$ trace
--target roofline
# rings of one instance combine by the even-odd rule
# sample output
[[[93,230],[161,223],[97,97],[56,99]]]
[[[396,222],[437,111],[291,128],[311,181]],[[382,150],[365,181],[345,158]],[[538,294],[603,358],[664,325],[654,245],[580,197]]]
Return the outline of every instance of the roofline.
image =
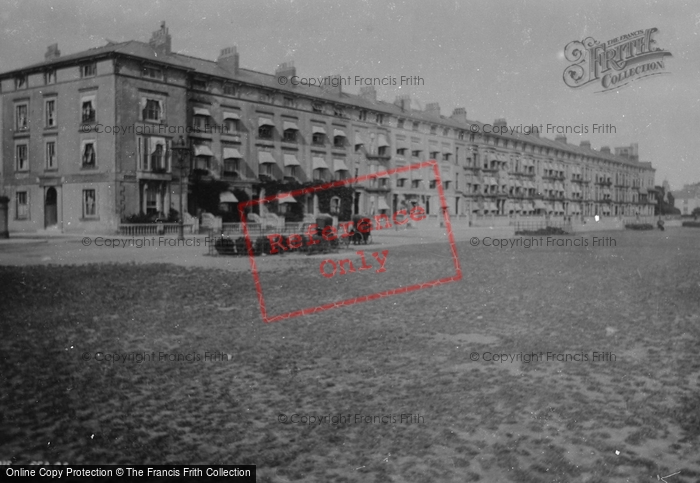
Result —
[[[442,115],[433,119],[425,119],[426,111],[402,110],[402,114],[397,113],[391,107],[399,109],[398,105],[382,100],[370,100],[358,94],[344,93],[349,99],[338,98],[331,100],[304,92],[294,92],[294,90],[283,90],[276,86],[266,86],[233,77],[225,77],[214,74],[198,72],[195,68],[178,65],[167,61],[167,57],[162,60],[145,58],[134,54],[111,50],[90,55],[88,49],[83,56],[66,60],[57,59],[6,72],[0,74],[0,80],[11,78],[20,73],[30,74],[60,67],[82,64],[89,60],[124,57],[151,64],[184,71],[190,73],[194,72],[209,77],[253,87],[269,89],[283,94],[301,96],[312,100],[317,99],[326,102],[334,102],[347,106],[362,109],[371,109],[384,114],[403,117],[424,123],[441,125],[445,127],[470,132],[470,125],[484,126],[482,122],[469,120],[465,123]],[[556,149],[576,155],[585,155],[605,161],[617,162],[630,167],[655,170],[650,163],[637,161],[610,153],[603,153],[590,148],[585,148],[531,134],[513,133],[481,133],[481,135],[534,145],[550,149]],[[209,60],[177,53],[173,53],[174,56],[181,56],[217,65],[216,61]],[[242,71],[274,78],[274,74],[241,68]],[[112,45],[115,49],[131,42],[149,45],[144,42],[133,40]],[[358,98],[374,105],[371,107],[357,105]],[[107,45],[96,49],[111,47]],[[555,147],[549,143],[558,143]],[[70,55],[80,55],[81,52]]]

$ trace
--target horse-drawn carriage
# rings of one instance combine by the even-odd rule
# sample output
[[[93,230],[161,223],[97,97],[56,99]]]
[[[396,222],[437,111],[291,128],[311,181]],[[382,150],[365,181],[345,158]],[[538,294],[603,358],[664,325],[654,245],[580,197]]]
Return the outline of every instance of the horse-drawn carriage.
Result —
[[[262,234],[251,240],[254,256],[272,254],[283,252],[305,252],[309,255],[316,253],[324,253],[337,251],[341,248],[347,248],[352,244],[357,245],[371,243],[372,219],[362,215],[353,215],[351,222],[341,222],[334,225],[334,218],[327,214],[319,214],[315,219],[315,223],[303,223],[298,235],[268,235]],[[213,246],[218,254],[239,255],[247,255],[248,251],[244,236],[234,239],[223,235]],[[279,249],[278,246],[284,246],[284,250]],[[275,246],[271,243],[270,236],[271,236]],[[289,243],[296,236],[296,241]],[[316,225],[315,231],[311,228]]]

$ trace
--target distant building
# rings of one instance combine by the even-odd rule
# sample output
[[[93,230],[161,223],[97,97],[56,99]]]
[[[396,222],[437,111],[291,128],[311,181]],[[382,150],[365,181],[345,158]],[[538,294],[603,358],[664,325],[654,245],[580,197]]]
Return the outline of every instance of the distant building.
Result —
[[[696,208],[700,208],[700,183],[685,185],[682,190],[672,192],[674,200],[674,206],[680,210],[682,215],[691,215]]]
[[[43,62],[0,74],[0,177],[0,193],[10,197],[10,231],[53,229],[68,232],[106,232],[116,230],[121,220],[130,215],[163,213],[179,209],[181,196],[189,213],[197,214],[197,200],[190,196],[193,178],[218,180],[255,198],[261,180],[325,181],[348,178],[433,159],[438,161],[449,214],[463,216],[564,215],[653,215],[656,198],[652,195],[655,171],[649,163],[639,162],[636,144],[623,148],[594,150],[588,141],[574,147],[563,135],[551,140],[532,133],[495,134],[492,127],[506,127],[506,119],[497,119],[492,125],[468,120],[466,108],[456,108],[448,118],[437,103],[427,103],[424,109],[409,96],[400,96],[393,102],[378,101],[374,86],[363,87],[359,95],[344,93],[342,76],[329,76],[323,87],[298,86],[294,64],[282,63],[273,75],[240,68],[237,47],[224,48],[215,62],[174,53],[165,22],[148,43],[127,40],[63,57],[56,44],[49,47]],[[433,215],[439,214],[440,204],[432,174],[413,172],[387,176],[354,185],[353,213],[391,212],[417,203]],[[184,172],[184,192],[180,193],[180,171],[170,148],[181,135],[192,148],[192,174]],[[300,200],[306,213],[314,213],[319,205],[311,193]]]

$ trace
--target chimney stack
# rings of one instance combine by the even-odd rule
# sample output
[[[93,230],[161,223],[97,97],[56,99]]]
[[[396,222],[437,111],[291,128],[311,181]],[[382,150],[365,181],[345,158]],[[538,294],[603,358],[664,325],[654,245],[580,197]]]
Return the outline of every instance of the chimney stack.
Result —
[[[324,79],[324,84],[322,84],[322,88],[327,92],[340,95],[342,92],[342,76],[338,74],[336,75],[331,75]]]
[[[427,103],[425,107],[425,112],[432,115],[439,117],[440,117],[440,108],[439,103],[435,102],[433,103]]]
[[[600,148],[600,152],[603,153],[610,154],[611,152],[610,147],[608,146],[604,146]]]
[[[236,46],[233,46],[222,49],[218,58],[217,59],[217,64],[221,67],[233,73],[234,74],[238,74],[239,64],[239,56]]]
[[[591,150],[591,145],[590,141],[586,140],[580,142],[580,147]]]
[[[558,142],[565,144],[567,143],[567,139],[565,135],[561,134],[555,136],[555,141]]]
[[[376,102],[377,98],[377,95],[376,90],[374,86],[364,86],[360,88],[359,95],[361,97],[372,102]]]
[[[495,127],[507,127],[507,122],[505,118],[497,118],[499,119],[495,119],[493,125]]]
[[[296,76],[296,69],[293,61],[289,61],[278,65],[277,69],[275,71],[275,77],[279,78],[282,77],[286,78],[288,82],[285,85],[294,87],[294,83],[290,81],[291,78]]]
[[[53,60],[59,57],[60,57],[60,51],[58,48],[58,44],[56,43],[49,46],[48,45],[47,51],[45,54],[45,61],[48,61]]]
[[[149,45],[155,50],[157,55],[169,55],[171,52],[171,37],[166,26],[166,22],[162,20],[160,30],[153,32],[152,37],[149,42]]]
[[[410,94],[403,94],[405,95],[400,95],[396,96],[395,102],[393,103],[404,111],[409,111],[411,108],[411,98]]]
[[[452,115],[449,117],[452,119],[459,122],[466,123],[467,119],[467,114],[466,109],[462,107],[459,107],[454,109]]]

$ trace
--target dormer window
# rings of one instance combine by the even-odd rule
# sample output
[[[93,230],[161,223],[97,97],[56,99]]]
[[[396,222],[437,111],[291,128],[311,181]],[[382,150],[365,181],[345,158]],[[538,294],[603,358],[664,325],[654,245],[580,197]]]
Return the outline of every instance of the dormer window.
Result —
[[[96,75],[96,63],[92,63],[84,64],[80,66],[80,71],[81,77],[85,78],[86,77],[92,77]]]
[[[153,79],[157,79],[159,80],[163,78],[162,72],[160,69],[153,67],[147,66],[143,68],[142,73],[143,77],[148,77]]]
[[[22,89],[27,88],[27,76],[25,75],[21,75],[15,78],[15,89]]]
[[[201,90],[207,90],[207,81],[202,79],[193,79],[192,84],[192,89]]]
[[[56,82],[56,71],[52,69],[53,70],[46,71],[44,74],[44,81],[46,85],[55,84]]]
[[[234,96],[236,94],[236,90],[234,85],[229,83],[225,83],[223,87],[223,93],[226,95]]]

